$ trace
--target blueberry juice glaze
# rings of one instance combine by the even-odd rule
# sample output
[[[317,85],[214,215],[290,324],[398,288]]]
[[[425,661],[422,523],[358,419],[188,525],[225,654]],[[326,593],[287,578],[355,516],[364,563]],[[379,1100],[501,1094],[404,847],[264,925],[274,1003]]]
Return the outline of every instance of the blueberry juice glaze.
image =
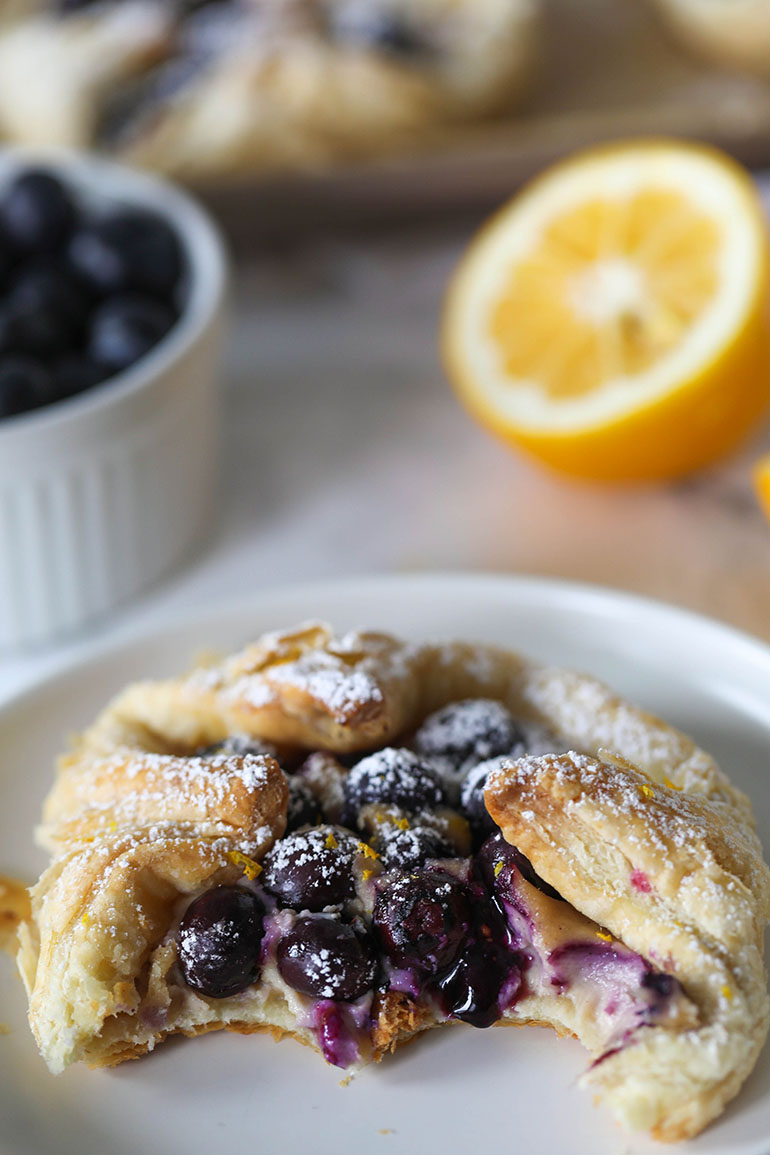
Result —
[[[491,837],[479,853],[482,871],[510,930],[513,949],[518,951],[523,981],[516,998],[557,994],[570,1002],[573,1015],[592,1023],[599,1051],[619,1050],[639,1027],[691,1020],[693,1009],[675,976],[654,969],[651,964],[562,901],[551,887],[537,876],[527,860],[499,834]]]

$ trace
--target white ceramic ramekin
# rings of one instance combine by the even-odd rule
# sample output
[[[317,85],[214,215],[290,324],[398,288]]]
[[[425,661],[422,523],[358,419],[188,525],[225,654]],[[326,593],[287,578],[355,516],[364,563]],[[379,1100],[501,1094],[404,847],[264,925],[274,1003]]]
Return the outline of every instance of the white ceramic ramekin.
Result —
[[[56,169],[76,192],[95,203],[145,206],[166,215],[177,229],[186,252],[189,281],[182,317],[153,351],[130,369],[91,390],[46,408],[0,422],[0,650],[42,643],[83,626],[149,585],[180,560],[205,532],[214,508],[220,423],[219,367],[227,264],[218,232],[203,211],[179,189],[149,176],[83,156],[10,151],[0,155],[0,187],[15,169],[39,162]]]

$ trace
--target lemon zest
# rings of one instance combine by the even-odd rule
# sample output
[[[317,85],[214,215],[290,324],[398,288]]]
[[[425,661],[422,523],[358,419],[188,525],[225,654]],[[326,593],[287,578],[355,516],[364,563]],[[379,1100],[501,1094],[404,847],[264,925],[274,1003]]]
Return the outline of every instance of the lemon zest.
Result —
[[[394,820],[394,824],[398,829],[402,830],[406,830],[410,828],[410,823],[406,817],[402,817]]]
[[[250,880],[254,880],[262,871],[262,866],[250,857],[239,851],[232,851],[228,853],[228,858],[234,865],[241,866],[246,877]]]
[[[379,860],[379,856],[376,851],[365,842],[358,842],[358,850],[365,857],[370,859]]]
[[[724,998],[728,1000],[732,1000],[733,994],[731,988],[727,985],[723,985],[721,988],[721,992]]]
[[[371,869],[368,868],[363,870],[362,877],[363,881],[367,881],[373,877],[375,872]]]
[[[334,849],[338,848],[338,842],[333,833],[330,831],[327,836],[325,842],[325,846],[329,849]]]
[[[504,865],[502,861],[497,861],[494,866],[494,877],[497,878],[501,872]]]
[[[612,942],[612,935],[606,932],[601,931],[597,931],[596,934],[598,938],[605,942]]]
[[[639,788],[641,794],[648,798],[654,796],[654,791],[652,787],[645,784],[641,784]]]
[[[682,787],[677,785],[673,782],[666,776],[664,778],[664,784],[669,788],[677,791],[681,791]]]

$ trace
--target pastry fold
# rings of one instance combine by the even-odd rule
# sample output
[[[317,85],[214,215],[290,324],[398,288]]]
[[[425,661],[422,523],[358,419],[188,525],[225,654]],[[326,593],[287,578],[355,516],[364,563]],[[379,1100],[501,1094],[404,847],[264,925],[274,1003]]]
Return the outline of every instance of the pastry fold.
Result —
[[[121,745],[161,752],[182,752],[213,743],[234,732],[309,749],[320,748],[344,754],[390,744],[416,727],[427,714],[452,701],[475,696],[499,699],[514,715],[551,728],[575,748],[595,754],[606,747],[637,765],[654,781],[723,800],[752,823],[750,803],[709,756],[688,737],[656,717],[630,704],[590,675],[541,664],[502,648],[458,642],[412,645],[382,633],[363,631],[335,638],[329,625],[311,621],[291,630],[272,633],[216,665],[194,670],[185,678],[133,684],[117,697],[81,740],[72,758],[110,752]]]
[[[258,861],[285,829],[288,790],[285,777],[274,758],[248,755],[185,759],[137,752],[133,759],[124,751],[121,755],[83,760],[61,772],[45,805],[41,839],[57,856],[32,890],[31,919],[19,927],[19,966],[28,993],[30,1024],[49,1067],[56,1073],[80,1058],[94,1064],[110,1063],[148,1050],[171,1029],[195,1031],[200,1023],[185,1012],[177,1022],[167,975],[175,960],[175,947],[167,932],[176,924],[183,901],[216,884],[229,883],[258,870]]]
[[[770,915],[770,876],[758,839],[741,814],[720,798],[690,795],[656,782],[631,764],[570,754],[526,758],[507,764],[491,775],[485,793],[487,808],[507,839],[529,858],[536,871],[568,901],[625,944],[675,977],[700,1010],[700,1025],[682,1032],[640,1031],[628,1045],[605,1056],[583,1076],[628,1127],[649,1129],[656,1138],[671,1141],[693,1136],[722,1111],[752,1069],[767,1034],[770,1012],[762,950],[765,923]]]

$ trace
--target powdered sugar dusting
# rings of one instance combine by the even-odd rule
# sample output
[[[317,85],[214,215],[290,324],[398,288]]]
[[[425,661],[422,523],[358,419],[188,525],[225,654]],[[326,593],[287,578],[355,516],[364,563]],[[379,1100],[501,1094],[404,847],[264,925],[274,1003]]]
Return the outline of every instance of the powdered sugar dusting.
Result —
[[[59,814],[65,820],[81,816],[87,819],[89,833],[95,827],[107,835],[133,827],[146,828],[148,824],[207,823],[200,833],[209,834],[230,830],[245,838],[252,847],[262,846],[271,839],[271,830],[265,821],[255,829],[260,811],[260,800],[275,771],[273,762],[263,755],[219,753],[206,757],[185,758],[156,754],[128,755],[121,751],[108,758],[88,765],[79,775],[71,777],[65,785],[65,798],[69,813]]]
[[[308,696],[339,724],[348,724],[354,719],[376,714],[385,706],[388,683],[406,677],[420,648],[402,644],[386,635],[351,631],[335,641],[327,627],[320,623],[310,622],[289,633],[266,635],[257,643],[229,659],[221,667],[193,671],[183,684],[189,693],[217,693],[226,707],[247,707],[255,711],[286,704],[288,695],[295,693]]]
[[[233,704],[244,702],[254,709],[261,709],[280,699],[282,692],[289,689],[305,694],[322,705],[336,721],[343,723],[366,707],[381,705],[384,701],[384,695],[376,678],[361,668],[348,669],[336,662],[332,656],[323,652],[308,654],[296,662],[270,667],[266,671],[241,677],[224,691],[225,700]]]
[[[333,883],[341,874],[351,874],[357,850],[357,840],[345,828],[324,825],[291,834],[278,841],[264,860],[264,881],[269,890],[276,880],[283,879],[288,873],[299,876],[306,868],[311,869],[318,883]]]
[[[518,819],[536,827],[542,815],[542,794],[557,802],[561,813],[586,823],[602,846],[611,846],[624,854],[629,863],[628,885],[639,895],[661,890],[668,892],[683,910],[695,901],[703,907],[698,917],[707,925],[716,913],[738,931],[752,917],[753,903],[749,891],[767,887],[767,874],[754,833],[743,824],[729,806],[719,800],[706,799],[652,782],[646,775],[620,762],[611,764],[572,751],[566,755],[528,757],[493,770],[487,785],[488,798],[504,788],[513,776],[519,792]],[[725,890],[733,889],[732,898],[725,900]]]

